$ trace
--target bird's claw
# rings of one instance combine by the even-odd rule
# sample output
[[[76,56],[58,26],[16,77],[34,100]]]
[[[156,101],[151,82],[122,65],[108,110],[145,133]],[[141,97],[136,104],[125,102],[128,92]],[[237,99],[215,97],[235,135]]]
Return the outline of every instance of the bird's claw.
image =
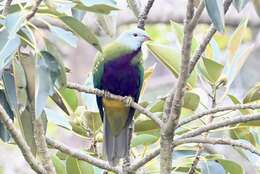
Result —
[[[110,94],[109,92],[104,90],[103,93],[104,91],[104,96],[105,98],[109,98]]]
[[[125,96],[123,100],[127,107],[131,107],[130,106],[133,100],[132,97],[126,96],[126,98]]]

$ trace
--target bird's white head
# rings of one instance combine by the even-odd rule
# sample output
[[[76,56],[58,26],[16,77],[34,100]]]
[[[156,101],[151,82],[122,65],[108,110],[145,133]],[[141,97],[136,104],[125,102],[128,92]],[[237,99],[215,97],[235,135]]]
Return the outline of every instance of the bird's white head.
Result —
[[[118,37],[117,41],[133,50],[136,50],[140,48],[145,41],[151,40],[147,33],[145,31],[138,28],[133,28],[135,29],[132,29],[123,33]]]

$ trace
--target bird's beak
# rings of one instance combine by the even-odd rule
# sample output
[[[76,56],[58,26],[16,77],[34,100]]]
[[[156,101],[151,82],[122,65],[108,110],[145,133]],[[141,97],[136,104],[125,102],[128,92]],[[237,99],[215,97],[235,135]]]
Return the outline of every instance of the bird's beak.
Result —
[[[152,40],[149,36],[145,36],[145,41],[152,41]]]

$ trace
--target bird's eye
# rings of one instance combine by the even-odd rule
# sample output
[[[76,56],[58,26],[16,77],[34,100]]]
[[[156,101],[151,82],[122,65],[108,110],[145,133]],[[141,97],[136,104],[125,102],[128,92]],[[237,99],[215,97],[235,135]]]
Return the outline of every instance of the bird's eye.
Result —
[[[136,33],[134,33],[133,36],[136,37],[139,35]]]

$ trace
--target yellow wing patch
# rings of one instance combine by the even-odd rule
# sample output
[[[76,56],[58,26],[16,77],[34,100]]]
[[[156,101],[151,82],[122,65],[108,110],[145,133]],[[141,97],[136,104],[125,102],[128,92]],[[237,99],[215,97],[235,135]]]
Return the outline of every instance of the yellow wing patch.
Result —
[[[116,100],[108,99],[104,99],[103,97],[103,104],[105,107],[109,107],[117,109],[124,107],[125,107],[124,103]]]

